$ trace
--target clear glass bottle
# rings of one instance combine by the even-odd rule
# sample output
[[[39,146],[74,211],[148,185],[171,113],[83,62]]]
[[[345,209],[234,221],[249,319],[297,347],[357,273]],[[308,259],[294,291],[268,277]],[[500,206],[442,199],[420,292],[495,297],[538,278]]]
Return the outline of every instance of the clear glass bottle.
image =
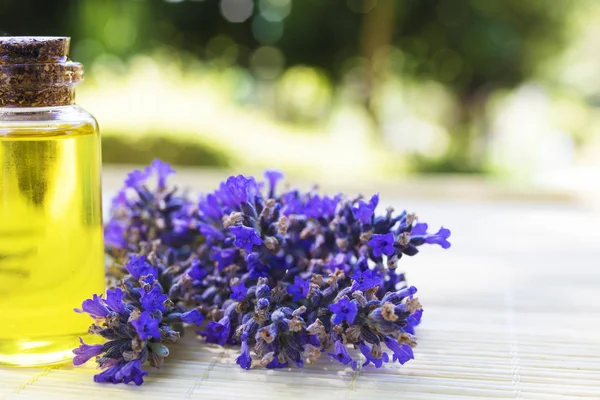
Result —
[[[74,104],[74,86],[82,80],[82,65],[68,60],[69,38],[41,37],[0,37],[0,364],[19,365],[40,365],[60,362],[72,357],[71,350],[78,345],[77,337],[85,334],[89,325],[89,319],[72,311],[92,294],[104,292],[104,268],[101,205],[101,162],[98,126],[93,116]]]

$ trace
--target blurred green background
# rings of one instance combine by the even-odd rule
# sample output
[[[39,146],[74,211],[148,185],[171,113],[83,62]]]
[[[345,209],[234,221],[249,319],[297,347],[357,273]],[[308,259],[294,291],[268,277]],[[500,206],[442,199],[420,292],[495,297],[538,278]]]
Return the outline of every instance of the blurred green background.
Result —
[[[96,115],[104,134],[104,163],[137,164],[159,157],[176,164],[255,169],[274,166],[309,176],[361,179],[401,176],[412,173],[471,173],[490,174],[515,181],[573,185],[600,164],[600,0],[82,0],[0,0],[0,31],[12,35],[68,35],[72,37],[71,58],[86,65],[86,80],[78,90],[78,103]]]

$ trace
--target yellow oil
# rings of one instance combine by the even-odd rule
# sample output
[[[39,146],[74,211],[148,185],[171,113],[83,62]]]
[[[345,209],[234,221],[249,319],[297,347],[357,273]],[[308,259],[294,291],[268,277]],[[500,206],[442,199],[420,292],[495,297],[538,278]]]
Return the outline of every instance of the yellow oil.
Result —
[[[77,337],[86,333],[91,319],[85,314],[77,314],[73,310],[94,293],[102,293],[104,288],[103,243],[102,228],[99,136],[94,122],[54,126],[45,130],[41,127],[0,128],[0,364],[21,365],[40,365],[60,362],[72,357],[71,350],[78,345]]]

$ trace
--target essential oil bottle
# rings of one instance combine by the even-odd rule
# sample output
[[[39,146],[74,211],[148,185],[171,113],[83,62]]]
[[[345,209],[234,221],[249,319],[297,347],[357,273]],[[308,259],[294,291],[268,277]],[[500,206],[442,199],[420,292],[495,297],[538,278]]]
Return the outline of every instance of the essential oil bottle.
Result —
[[[0,37],[0,364],[17,365],[41,365],[61,362],[72,356],[71,350],[78,344],[78,336],[85,334],[89,325],[89,319],[74,312],[90,294],[104,292],[104,269],[101,203],[101,167],[100,140],[97,123],[92,115],[74,104],[74,86],[82,80],[83,65],[67,60],[70,38],[62,37]]]

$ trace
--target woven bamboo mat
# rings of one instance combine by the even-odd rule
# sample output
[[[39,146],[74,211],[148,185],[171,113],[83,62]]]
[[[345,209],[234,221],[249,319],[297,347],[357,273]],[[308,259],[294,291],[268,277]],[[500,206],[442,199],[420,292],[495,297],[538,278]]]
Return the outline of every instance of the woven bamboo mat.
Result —
[[[0,369],[0,399],[254,399],[271,398],[302,399],[417,399],[504,398],[517,399],[600,398],[600,232],[600,215],[568,205],[454,203],[383,198],[382,204],[392,204],[419,211],[420,217],[436,227],[442,223],[453,230],[453,247],[448,251],[430,247],[417,257],[402,262],[410,282],[419,288],[420,297],[425,309],[424,322],[417,330],[419,345],[415,350],[416,359],[403,366],[389,365],[377,370],[371,366],[355,372],[323,357],[317,364],[277,371],[259,369],[244,371],[235,365],[236,349],[222,349],[197,341],[192,332],[174,347],[163,369],[151,372],[143,387],[93,384],[94,366],[77,367],[67,366],[39,369]]]

